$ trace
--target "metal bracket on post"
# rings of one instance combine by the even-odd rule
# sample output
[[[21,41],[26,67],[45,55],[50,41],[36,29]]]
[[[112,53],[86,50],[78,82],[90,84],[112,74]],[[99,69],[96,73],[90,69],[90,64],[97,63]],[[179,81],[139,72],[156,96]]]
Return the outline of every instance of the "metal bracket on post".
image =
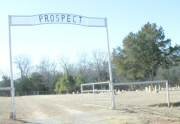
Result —
[[[15,104],[15,91],[13,77],[13,73],[12,58],[12,51],[11,36],[11,16],[8,16],[8,21],[9,23],[8,27],[9,25],[9,50],[10,64],[10,71],[11,85],[11,109],[10,118],[14,120],[16,119],[16,115]]]
[[[111,57],[110,48],[109,39],[108,26],[107,22],[107,18],[105,18],[105,24],[107,37],[107,41],[108,53],[108,59],[109,71],[110,85],[109,84],[111,91],[111,98],[112,102],[111,100],[112,104],[111,102],[112,105],[111,108],[114,109],[115,109],[115,101],[114,90],[112,76],[112,70]]]

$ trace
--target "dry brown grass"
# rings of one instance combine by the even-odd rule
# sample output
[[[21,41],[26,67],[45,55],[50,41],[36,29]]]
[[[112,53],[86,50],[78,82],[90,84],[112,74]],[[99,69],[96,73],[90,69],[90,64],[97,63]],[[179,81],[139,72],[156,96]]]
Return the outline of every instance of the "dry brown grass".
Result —
[[[109,109],[110,103],[110,94],[88,94],[66,95],[52,95],[32,96],[28,96],[16,97],[17,120],[15,121],[9,120],[10,106],[10,98],[4,97],[0,97],[0,124],[20,124],[24,123],[43,124],[180,124],[180,109],[179,105],[180,97],[180,91],[171,92],[171,100],[174,104],[170,108],[166,107],[166,96],[165,92],[156,93],[136,92],[124,92],[116,96],[116,110]]]

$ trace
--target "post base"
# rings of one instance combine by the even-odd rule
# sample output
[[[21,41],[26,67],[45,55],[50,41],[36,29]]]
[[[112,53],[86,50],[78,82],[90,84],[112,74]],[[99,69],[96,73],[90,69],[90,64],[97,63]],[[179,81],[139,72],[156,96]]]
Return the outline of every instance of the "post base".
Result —
[[[9,118],[13,120],[17,119],[16,118],[16,116],[15,113],[14,115],[12,111],[10,114],[10,117]]]

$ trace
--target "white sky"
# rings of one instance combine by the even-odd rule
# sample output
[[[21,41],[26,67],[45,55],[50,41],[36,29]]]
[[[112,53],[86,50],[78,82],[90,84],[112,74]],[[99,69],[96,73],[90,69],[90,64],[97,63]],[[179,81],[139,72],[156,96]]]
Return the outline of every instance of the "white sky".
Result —
[[[1,31],[0,40],[0,77],[2,73],[9,74],[9,63],[8,40],[8,15],[31,15],[45,13],[70,13],[92,17],[107,17],[108,19],[109,32],[111,49],[123,44],[122,41],[125,36],[131,31],[136,32],[148,21],[152,23],[154,22],[163,27],[165,31],[166,37],[172,39],[172,44],[180,44],[180,37],[178,32],[180,32],[180,23],[179,25],[180,16],[178,12],[180,12],[180,7],[179,9],[180,2],[175,0],[168,2],[161,0],[158,1],[154,0],[145,1],[141,0],[135,1],[134,2],[130,0],[124,1],[113,0],[109,1],[99,0],[92,0],[88,2],[83,0],[68,0],[64,1],[60,0],[23,0],[13,1],[8,0],[4,1],[0,1],[0,33]],[[57,58],[66,57],[72,62],[77,60],[80,55],[85,53],[89,53],[97,49],[103,50],[105,51],[107,47],[106,40],[106,35],[105,28],[91,28],[83,27],[75,25],[63,25],[45,25],[26,27],[12,27],[12,45],[13,57],[20,55],[27,55],[31,58],[33,63],[37,63],[44,58],[48,58],[57,60]]]

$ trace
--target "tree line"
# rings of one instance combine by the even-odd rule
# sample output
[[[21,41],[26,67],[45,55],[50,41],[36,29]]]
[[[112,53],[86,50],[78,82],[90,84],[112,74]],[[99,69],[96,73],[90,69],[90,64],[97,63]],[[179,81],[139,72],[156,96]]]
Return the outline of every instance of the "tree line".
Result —
[[[94,82],[107,81],[109,77],[108,74],[108,68],[107,55],[106,53],[102,51],[97,50],[92,53],[91,57],[88,57],[84,55],[82,56],[77,64],[73,64],[69,63],[66,59],[62,59],[57,62],[53,62],[49,60],[42,60],[38,65],[34,66],[32,66],[31,59],[26,56],[19,56],[15,57],[14,62],[19,72],[20,77],[14,80],[15,84],[16,92],[17,95],[26,95],[36,93],[41,94],[48,93],[46,94],[55,93],[65,93],[80,92],[80,84],[90,82]],[[3,76],[2,79],[3,79],[0,83],[1,87],[10,86],[10,78],[7,76]]]
[[[113,82],[139,81],[152,80],[169,80],[172,86],[180,85],[180,45],[171,46],[171,39],[166,38],[164,31],[162,27],[158,27],[155,23],[148,23],[143,25],[141,29],[135,33],[131,32],[123,39],[123,46],[119,46],[113,49],[112,54],[112,60]],[[52,62],[48,60],[42,60],[37,66],[32,66],[31,59],[26,56],[19,56],[15,57],[14,62],[16,66],[20,73],[20,77],[14,80],[17,95],[22,95],[31,94],[35,92],[41,93],[41,92],[49,94],[50,93],[65,93],[80,92],[80,84],[84,83],[108,81],[109,79],[108,68],[107,53],[100,51],[93,52],[91,57],[85,56],[81,57],[80,61],[75,64],[71,64],[63,59],[59,63]],[[0,84],[1,87],[10,86],[10,81],[9,77],[4,75]],[[61,65],[61,70],[59,69]]]

